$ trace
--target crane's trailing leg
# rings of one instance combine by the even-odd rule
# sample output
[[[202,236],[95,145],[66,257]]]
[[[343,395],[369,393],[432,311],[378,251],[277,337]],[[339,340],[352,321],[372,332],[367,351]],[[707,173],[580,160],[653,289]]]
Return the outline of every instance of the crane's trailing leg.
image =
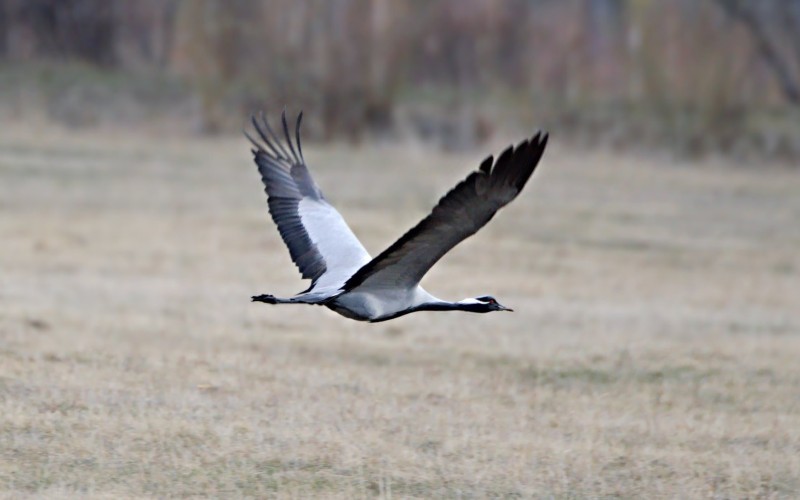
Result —
[[[262,295],[252,296],[252,302],[262,302],[270,304],[289,303],[294,302],[290,299],[284,299],[278,298],[272,295],[266,294],[260,294]]]
[[[317,294],[311,294],[303,293],[290,298],[281,298],[268,294],[263,294],[255,296],[252,296],[252,302],[261,302],[269,304],[319,304],[328,301],[330,298],[326,296]]]

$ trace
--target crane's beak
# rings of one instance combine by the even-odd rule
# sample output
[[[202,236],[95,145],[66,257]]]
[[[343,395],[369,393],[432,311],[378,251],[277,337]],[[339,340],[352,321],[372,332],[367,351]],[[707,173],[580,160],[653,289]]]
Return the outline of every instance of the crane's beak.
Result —
[[[513,312],[515,311],[511,308],[506,307],[501,305],[499,305],[500,309],[498,310],[502,311]]]

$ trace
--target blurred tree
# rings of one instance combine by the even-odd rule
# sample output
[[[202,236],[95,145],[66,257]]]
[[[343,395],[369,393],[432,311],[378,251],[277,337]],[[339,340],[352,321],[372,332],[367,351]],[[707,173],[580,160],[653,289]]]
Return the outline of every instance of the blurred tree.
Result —
[[[586,4],[586,11],[589,53],[589,63],[591,67],[591,86],[595,91],[599,91],[603,94],[615,93],[614,90],[620,88],[620,80],[623,75],[622,64],[623,48],[625,44],[626,26],[626,0],[589,0]]]
[[[5,58],[7,54],[7,32],[8,28],[7,15],[7,4],[6,0],[0,0],[0,59]]]
[[[169,63],[174,41],[175,22],[179,0],[140,0],[133,2],[115,1],[115,15],[118,25],[115,49],[119,62],[127,68],[147,67],[166,68]]]
[[[242,43],[240,36],[241,31],[237,29],[237,21],[252,13],[247,10],[253,4],[245,0],[183,0],[179,5],[176,15],[176,35],[174,63],[177,70],[190,78],[199,98],[198,130],[207,133],[216,133],[222,128],[223,112],[221,105],[226,89],[240,69],[240,60],[238,56]]]
[[[370,30],[369,37],[370,41],[368,77],[368,92],[365,107],[365,120],[368,125],[375,128],[378,132],[385,133],[389,131],[392,125],[392,113],[396,88],[396,82],[392,75],[394,63],[391,51],[394,41],[391,30],[392,10],[392,3],[388,0],[372,0],[371,5]]]
[[[116,62],[114,48],[116,25],[114,15],[114,2],[103,0],[5,0],[3,10],[9,24],[7,38],[9,56],[14,59],[26,59],[37,56],[68,58],[72,57],[108,67]]]
[[[763,59],[773,72],[786,99],[794,105],[800,105],[800,74],[792,69],[789,51],[793,51],[795,60],[800,61],[800,3],[796,0],[765,0],[761,2],[747,2],[739,0],[716,0],[717,4],[733,19],[739,22],[747,29]],[[775,27],[783,26],[785,30],[783,43],[775,40]],[[791,38],[791,43],[785,43],[786,34]]]
[[[462,149],[483,141],[494,130],[492,119],[533,121],[620,144],[665,142],[682,151],[694,152],[741,143],[736,139],[755,130],[753,116],[780,109],[785,103],[800,105],[800,0],[715,0],[711,2],[684,0],[337,0],[0,0],[0,56],[14,62],[37,59],[77,60],[146,78],[154,73],[174,71],[192,88],[198,111],[195,129],[208,132],[239,126],[244,113],[295,104],[309,111],[308,131],[311,135],[359,140],[366,132],[385,135],[397,127],[420,134],[447,148]],[[158,89],[155,85],[136,97],[148,100]]]

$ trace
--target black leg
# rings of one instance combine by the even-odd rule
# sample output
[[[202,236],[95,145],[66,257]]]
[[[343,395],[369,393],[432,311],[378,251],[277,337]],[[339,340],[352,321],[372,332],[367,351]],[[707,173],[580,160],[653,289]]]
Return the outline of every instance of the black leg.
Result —
[[[270,304],[275,304],[277,303],[277,299],[272,295],[264,294],[256,296],[252,296],[252,301],[255,302],[262,302]]]

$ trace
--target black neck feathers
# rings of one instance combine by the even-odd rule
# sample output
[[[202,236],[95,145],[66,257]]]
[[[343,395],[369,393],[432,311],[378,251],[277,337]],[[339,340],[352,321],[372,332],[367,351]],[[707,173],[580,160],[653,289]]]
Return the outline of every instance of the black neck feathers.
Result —
[[[447,302],[430,302],[400,311],[391,315],[369,321],[373,323],[385,321],[399,317],[413,312],[424,311],[464,311],[476,313],[486,313],[492,310],[488,304],[482,303],[469,303]]]
[[[447,302],[432,302],[422,304],[414,308],[410,311],[444,311],[455,310],[479,313],[484,313],[489,312],[492,310],[488,304],[479,302],[473,303]]]

